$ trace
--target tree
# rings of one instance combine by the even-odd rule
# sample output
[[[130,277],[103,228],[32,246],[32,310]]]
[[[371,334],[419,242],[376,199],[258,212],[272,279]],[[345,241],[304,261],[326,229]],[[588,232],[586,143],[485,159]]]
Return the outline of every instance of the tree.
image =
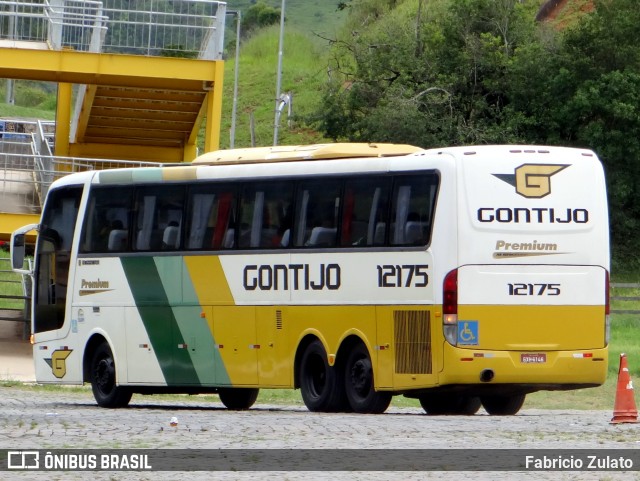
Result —
[[[595,11],[587,17],[574,29],[567,32],[564,39],[562,60],[566,78],[570,79],[570,90],[561,100],[563,104],[562,108],[556,108],[555,121],[560,125],[566,140],[594,149],[603,160],[607,174],[611,222],[611,231],[614,248],[614,266],[627,269],[640,267],[640,261],[637,254],[640,243],[637,234],[640,223],[640,170],[637,163],[640,158],[640,53],[637,47],[637,39],[640,32],[640,13],[637,8],[637,2],[630,0],[595,0]]]
[[[326,84],[317,126],[329,137],[338,140],[403,142],[425,147],[444,145],[517,142],[584,147],[596,151],[605,165],[608,184],[614,266],[621,266],[621,258],[627,268],[640,269],[640,240],[636,234],[640,223],[640,51],[636,46],[640,31],[640,11],[635,0],[594,0],[594,11],[581,16],[574,25],[561,32],[534,21],[539,2],[532,0],[397,0],[352,0],[349,4],[348,31],[333,41],[330,81]]]
[[[243,15],[241,28],[242,36],[246,38],[252,34],[255,30],[269,26],[277,23],[280,21],[281,11],[266,4],[260,1],[249,8],[247,10]]]
[[[351,6],[350,31],[334,42],[334,58],[331,70],[336,77],[326,88],[323,116],[334,119],[325,133],[334,139],[373,141],[397,136],[397,140],[423,146],[448,145],[454,143],[484,143],[517,139],[517,133],[504,116],[505,94],[508,84],[507,70],[519,44],[529,42],[529,33],[533,28],[532,3],[525,5],[516,0],[459,0],[448,3],[417,0],[373,2],[369,0],[362,0]],[[341,117],[348,118],[350,122],[336,122]],[[408,118],[402,122],[403,112]]]

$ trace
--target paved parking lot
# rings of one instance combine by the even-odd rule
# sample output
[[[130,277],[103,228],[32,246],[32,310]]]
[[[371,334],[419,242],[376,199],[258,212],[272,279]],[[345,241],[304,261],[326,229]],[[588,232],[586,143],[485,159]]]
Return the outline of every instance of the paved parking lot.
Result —
[[[640,449],[640,424],[610,425],[611,413],[603,411],[564,411],[524,410],[517,416],[494,417],[481,413],[470,417],[459,416],[429,417],[417,408],[392,408],[383,415],[328,414],[309,413],[305,408],[259,404],[245,412],[226,411],[221,403],[205,401],[200,397],[163,398],[135,395],[129,408],[120,410],[98,409],[90,393],[55,392],[0,386],[0,449],[40,449],[93,448],[100,450],[115,448],[214,449],[475,449],[479,448],[560,449]],[[640,472],[594,472],[518,473],[485,471],[448,473],[430,472],[305,472],[260,472],[261,479],[424,479],[604,479],[640,479]],[[125,479],[173,479],[177,480],[208,479],[255,479],[256,472],[170,472],[136,473],[113,472],[81,473],[50,472],[6,473],[17,479]],[[177,427],[169,424],[173,417],[177,418]]]
[[[120,410],[98,409],[89,390],[79,393],[58,389],[54,391],[21,387],[6,383],[0,389],[0,449],[95,449],[98,453],[108,449],[326,449],[457,449],[461,450],[494,449],[586,449],[595,451],[605,449],[640,449],[640,424],[610,425],[611,411],[539,410],[524,409],[516,416],[488,416],[483,411],[472,417],[459,416],[429,417],[419,408],[391,408],[383,415],[328,414],[310,413],[303,407],[257,404],[253,409],[243,412],[227,411],[220,403],[207,401],[198,396],[164,397],[134,395],[129,408]],[[371,479],[384,480],[425,479],[472,480],[548,479],[559,480],[640,480],[640,472],[497,472],[480,470],[472,472],[402,472],[392,471],[358,472],[332,471],[249,472],[245,471],[213,472],[0,472],[0,479],[59,480],[75,479],[108,480],[171,480],[222,479],[315,480]],[[34,381],[29,344],[15,339],[0,339],[0,379]],[[174,427],[169,423],[174,416],[179,423]]]

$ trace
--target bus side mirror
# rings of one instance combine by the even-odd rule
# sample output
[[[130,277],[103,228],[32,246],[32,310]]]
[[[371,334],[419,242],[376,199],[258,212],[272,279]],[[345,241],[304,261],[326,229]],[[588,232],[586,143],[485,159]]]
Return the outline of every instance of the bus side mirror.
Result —
[[[25,235],[29,232],[35,230],[39,227],[38,224],[30,224],[19,229],[13,232],[11,236],[10,246],[12,270],[18,273],[31,275],[33,273],[28,269],[23,269],[25,254]]]
[[[25,253],[25,234],[18,234],[16,235],[12,235],[11,242],[11,262],[13,270],[22,270],[23,268]]]

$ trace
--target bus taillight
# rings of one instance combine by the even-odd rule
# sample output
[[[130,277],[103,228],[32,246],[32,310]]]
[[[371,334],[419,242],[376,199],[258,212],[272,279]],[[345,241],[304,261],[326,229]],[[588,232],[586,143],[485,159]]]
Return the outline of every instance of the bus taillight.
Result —
[[[457,342],[457,316],[458,298],[457,269],[454,269],[447,274],[443,283],[443,330],[445,338],[449,343],[455,346]]]

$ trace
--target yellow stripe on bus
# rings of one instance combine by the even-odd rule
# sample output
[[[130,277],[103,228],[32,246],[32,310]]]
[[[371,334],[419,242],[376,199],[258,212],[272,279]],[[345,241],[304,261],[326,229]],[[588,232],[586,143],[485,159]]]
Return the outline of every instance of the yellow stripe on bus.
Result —
[[[163,180],[196,180],[196,169],[190,165],[186,167],[178,167],[162,168],[162,176]]]
[[[201,306],[214,305],[234,305],[234,301],[220,261],[217,256],[190,256],[183,258],[190,276],[199,302]]]

